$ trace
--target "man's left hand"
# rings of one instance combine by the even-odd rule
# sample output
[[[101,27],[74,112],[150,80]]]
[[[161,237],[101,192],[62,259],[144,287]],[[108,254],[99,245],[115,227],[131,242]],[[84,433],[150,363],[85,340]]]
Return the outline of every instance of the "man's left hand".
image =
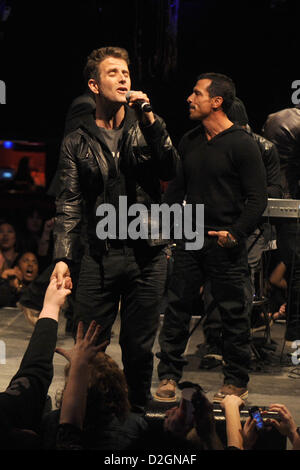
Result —
[[[221,246],[225,248],[231,248],[237,245],[239,243],[238,242],[233,236],[230,232],[226,231],[209,231],[208,234],[210,236],[216,236],[218,237],[218,241],[217,243]]]

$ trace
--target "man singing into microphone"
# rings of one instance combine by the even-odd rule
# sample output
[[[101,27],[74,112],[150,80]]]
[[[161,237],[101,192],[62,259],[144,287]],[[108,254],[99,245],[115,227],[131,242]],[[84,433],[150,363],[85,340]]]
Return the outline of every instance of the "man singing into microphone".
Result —
[[[128,52],[120,47],[103,47],[92,52],[88,57],[84,72],[91,96],[79,97],[71,108],[68,119],[76,129],[67,134],[62,143],[59,167],[59,186],[56,204],[57,210],[54,232],[55,243],[54,256],[56,263],[52,276],[57,278],[59,282],[72,271],[72,264],[77,262],[82,245],[84,253],[82,257],[74,311],[74,329],[81,319],[87,328],[93,318],[102,326],[99,342],[110,338],[111,330],[120,306],[120,343],[124,368],[129,390],[129,396],[133,411],[143,412],[150,396],[153,364],[152,348],[159,322],[159,303],[165,287],[167,264],[165,249],[166,243],[161,240],[141,239],[134,240],[111,236],[105,240],[97,238],[96,229],[99,218],[95,216],[97,208],[104,203],[112,205],[116,212],[116,224],[119,219],[119,196],[126,196],[128,206],[138,202],[150,207],[151,203],[160,203],[160,181],[174,179],[178,157],[162,119],[151,111],[147,95],[140,91],[130,91],[131,85]],[[148,103],[147,109],[142,110],[141,103]]]

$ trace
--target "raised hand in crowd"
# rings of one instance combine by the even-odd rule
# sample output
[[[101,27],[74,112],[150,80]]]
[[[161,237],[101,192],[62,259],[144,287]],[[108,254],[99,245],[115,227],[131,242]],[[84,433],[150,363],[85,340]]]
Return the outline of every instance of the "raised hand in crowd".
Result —
[[[7,269],[4,270],[1,275],[1,278],[8,280],[10,285],[15,288],[18,289],[23,278],[23,274],[18,266],[15,266],[15,267]]]
[[[52,278],[46,291],[43,307],[18,370],[11,380],[6,390],[0,394],[0,449],[13,449],[38,448],[41,443],[38,435],[45,406],[48,390],[53,377],[53,355],[55,350],[60,309],[71,291],[70,279],[66,279],[61,288],[57,289],[57,280]]]
[[[95,321],[92,321],[85,335],[82,321],[78,324],[76,340],[74,347],[70,350],[66,350],[62,348],[56,348],[56,352],[65,357],[70,363],[70,369],[67,384],[64,392],[60,416],[60,424],[71,424],[82,430],[85,415],[88,384],[90,372],[88,366],[98,353],[105,350],[109,342],[107,341],[97,346],[97,341],[101,328]]]

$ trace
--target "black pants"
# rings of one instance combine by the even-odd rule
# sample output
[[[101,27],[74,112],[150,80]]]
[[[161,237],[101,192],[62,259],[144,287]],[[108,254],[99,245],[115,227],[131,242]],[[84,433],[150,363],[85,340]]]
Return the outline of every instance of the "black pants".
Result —
[[[224,378],[224,383],[229,383],[239,387],[245,387],[249,380],[248,372],[251,358],[250,347],[250,334],[249,305],[247,304],[246,287],[249,277],[246,248],[244,244],[228,249],[219,246],[216,239],[211,237],[205,237],[203,249],[196,251],[186,251],[183,246],[179,245],[174,254],[174,267],[169,292],[169,301],[159,339],[161,351],[157,354],[160,359],[158,367],[158,374],[160,379],[171,378],[178,382],[181,378],[183,368],[186,363],[182,357],[188,341],[190,319],[194,300],[199,294],[199,290],[206,280],[210,282],[212,295],[215,300],[221,315],[222,325],[222,335],[223,357],[225,364],[223,368]]]
[[[128,385],[130,402],[134,407],[145,406],[150,397],[153,367],[153,355],[152,350],[159,323],[159,305],[165,288],[167,268],[167,259],[164,248],[160,247],[152,248],[145,246],[133,248],[126,246],[109,248],[108,254],[104,254],[100,261],[95,259],[88,255],[83,256],[76,295],[74,315],[75,328],[79,320],[83,321],[86,330],[93,319],[102,327],[98,343],[110,338],[112,327],[117,315],[120,306],[120,335],[119,342],[121,347],[124,370]]]

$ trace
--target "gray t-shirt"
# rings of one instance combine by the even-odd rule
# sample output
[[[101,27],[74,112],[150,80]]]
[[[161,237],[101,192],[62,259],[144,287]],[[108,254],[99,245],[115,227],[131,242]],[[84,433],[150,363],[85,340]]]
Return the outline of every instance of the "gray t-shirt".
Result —
[[[117,168],[118,167],[119,149],[120,151],[119,146],[121,139],[123,131],[123,126],[115,129],[106,129],[102,127],[100,128],[99,126],[99,132],[101,133],[102,137],[104,140],[114,159]]]

